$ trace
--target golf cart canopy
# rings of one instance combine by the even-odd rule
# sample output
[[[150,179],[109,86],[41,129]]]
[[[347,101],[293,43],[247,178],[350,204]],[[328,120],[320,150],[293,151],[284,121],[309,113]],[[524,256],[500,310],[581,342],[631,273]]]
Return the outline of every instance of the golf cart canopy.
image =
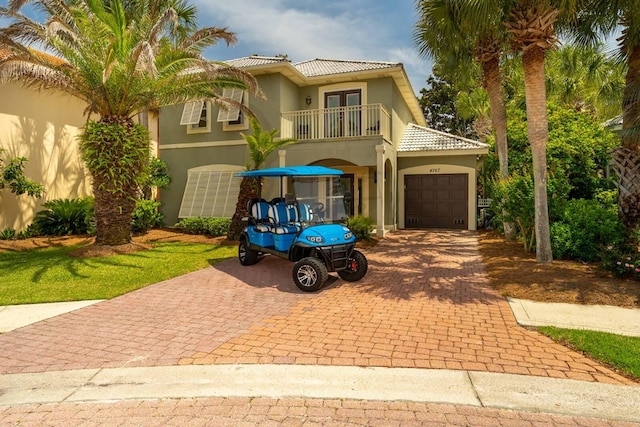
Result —
[[[341,170],[329,168],[322,166],[292,166],[286,167],[270,168],[266,169],[245,171],[236,173],[236,176],[243,177],[278,177],[301,176],[339,176],[345,174]]]

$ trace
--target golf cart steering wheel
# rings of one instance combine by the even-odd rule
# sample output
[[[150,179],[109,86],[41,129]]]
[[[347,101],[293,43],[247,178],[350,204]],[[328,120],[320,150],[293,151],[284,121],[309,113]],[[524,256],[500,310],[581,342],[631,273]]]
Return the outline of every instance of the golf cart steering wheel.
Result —
[[[320,202],[315,202],[311,207],[311,211],[312,211],[314,216],[318,218],[322,221],[324,221],[325,204],[324,206],[324,204]]]

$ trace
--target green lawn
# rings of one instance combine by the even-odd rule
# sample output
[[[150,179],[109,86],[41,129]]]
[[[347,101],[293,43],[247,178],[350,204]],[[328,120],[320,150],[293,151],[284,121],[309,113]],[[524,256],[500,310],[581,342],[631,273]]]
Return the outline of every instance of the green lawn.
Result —
[[[76,258],[66,255],[79,246],[54,247],[24,251],[0,253],[0,305],[52,302],[98,299],[108,299],[166,279],[204,268],[219,261],[235,256],[237,248],[233,246],[214,246],[216,245],[173,242],[157,244],[154,249],[124,255],[90,258]]]
[[[585,353],[594,359],[614,367],[627,375],[640,379],[640,337],[630,337],[601,332],[581,330],[575,330],[552,327],[539,327],[540,332],[565,345],[569,346]]]

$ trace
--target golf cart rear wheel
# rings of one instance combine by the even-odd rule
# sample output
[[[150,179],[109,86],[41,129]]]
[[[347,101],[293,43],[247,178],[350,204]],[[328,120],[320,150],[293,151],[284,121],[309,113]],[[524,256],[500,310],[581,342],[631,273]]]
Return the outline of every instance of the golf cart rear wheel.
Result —
[[[328,278],[328,272],[326,267],[319,259],[311,257],[306,257],[295,263],[293,270],[293,279],[297,287],[303,291],[308,292],[312,292],[320,289]]]
[[[366,258],[360,251],[354,250],[350,256],[347,261],[347,268],[338,272],[338,275],[343,279],[347,281],[352,282],[358,281],[364,277],[367,271],[368,267],[368,263]]]
[[[242,265],[246,266],[255,264],[259,261],[258,256],[259,255],[258,251],[251,249],[248,244],[246,238],[241,238],[238,248],[238,257],[241,264]]]

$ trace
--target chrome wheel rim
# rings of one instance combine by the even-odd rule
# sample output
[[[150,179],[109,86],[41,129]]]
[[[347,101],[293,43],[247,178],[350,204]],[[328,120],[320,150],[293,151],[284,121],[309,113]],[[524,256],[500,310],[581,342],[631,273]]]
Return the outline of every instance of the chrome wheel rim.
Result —
[[[312,266],[308,265],[304,265],[299,268],[297,272],[297,277],[300,284],[306,287],[312,286],[316,283],[317,279],[317,272]]]

